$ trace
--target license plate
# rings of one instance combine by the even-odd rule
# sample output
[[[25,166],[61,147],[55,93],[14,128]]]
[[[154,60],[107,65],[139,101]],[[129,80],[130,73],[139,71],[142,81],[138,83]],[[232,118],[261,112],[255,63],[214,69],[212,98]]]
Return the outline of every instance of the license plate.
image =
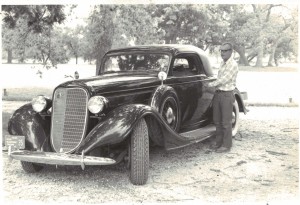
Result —
[[[8,135],[6,135],[5,138],[5,145],[7,148],[10,147],[13,149],[24,149],[25,147],[25,136]]]

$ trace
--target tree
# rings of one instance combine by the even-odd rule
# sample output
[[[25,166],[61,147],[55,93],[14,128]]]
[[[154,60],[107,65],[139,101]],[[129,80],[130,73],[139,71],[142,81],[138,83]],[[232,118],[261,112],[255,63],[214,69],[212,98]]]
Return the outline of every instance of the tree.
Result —
[[[13,55],[13,50],[16,49],[17,45],[15,44],[16,40],[16,32],[15,32],[11,29],[10,29],[5,25],[3,25],[2,28],[2,53],[7,52],[7,63],[12,63]]]
[[[159,43],[160,41],[159,34],[157,31],[157,20],[155,17],[151,16],[152,12],[156,9],[156,5],[145,5],[141,4],[135,5],[125,4],[123,5],[119,5],[116,7],[117,11],[117,15],[116,16],[114,26],[115,24],[114,40],[113,47],[127,46],[131,44],[137,44],[141,45]]]
[[[282,7],[282,10],[284,10],[285,16],[280,13],[275,15],[270,16],[270,22],[272,22],[272,27],[269,31],[268,45],[268,49],[270,54],[269,57],[268,66],[274,66],[274,62],[277,66],[278,64],[279,53],[282,52],[282,56],[287,56],[293,53],[297,57],[297,50],[291,45],[298,45],[297,41],[298,37],[298,30],[297,9],[293,9]],[[293,42],[293,44],[290,43]]]
[[[50,28],[56,23],[62,23],[65,19],[65,15],[63,11],[64,5],[2,5],[2,10],[4,14],[3,22],[10,28],[12,29],[16,27],[17,23],[20,18],[26,19],[29,30],[38,33],[42,33],[45,29]]]
[[[67,49],[65,45],[64,47],[64,37],[61,30],[57,28],[54,30],[50,30],[50,28],[47,32],[45,29],[43,33],[33,34],[30,37],[31,41],[27,41],[26,45],[27,49],[26,55],[43,64],[46,68],[55,67],[59,63],[66,63],[69,59],[67,55]]]
[[[206,10],[204,5],[181,4],[169,5],[162,5],[158,4],[154,13],[152,16],[156,17],[158,20],[158,31],[162,32],[163,38],[165,43],[169,44],[178,43],[193,44],[198,46],[204,48],[203,44],[203,40],[206,39],[207,34],[208,22],[208,18]]]
[[[76,61],[76,65],[78,63],[78,59],[81,54],[82,45],[81,41],[83,37],[83,30],[84,30],[83,26],[77,26],[75,29],[65,28],[65,32],[63,34],[63,43],[67,46],[70,51],[71,55],[75,57]]]
[[[39,34],[47,36],[50,30],[53,29],[53,25],[56,23],[62,23],[65,18],[63,11],[64,6],[60,5],[3,5],[2,10],[4,15],[3,19],[4,25],[3,27],[6,33],[3,37],[4,47],[7,48],[8,56],[9,57],[8,62],[10,63],[13,57],[13,50],[16,50],[19,55],[19,61],[23,62],[25,59],[25,55],[27,47],[28,42],[30,42],[30,46],[32,46],[32,40],[34,43],[34,38],[35,34]],[[9,34],[13,34],[10,37]]]
[[[88,25],[85,30],[85,34],[84,41],[86,45],[84,55],[86,59],[96,59],[96,70],[98,71],[103,56],[109,49],[132,44],[146,44],[159,42],[156,31],[155,24],[151,16],[151,11],[153,6],[137,5],[132,5],[101,5],[95,6],[88,20]]]
[[[268,54],[270,54],[269,60],[270,62],[274,59],[272,53],[274,53],[278,44],[281,40],[280,36],[293,36],[289,28],[291,23],[285,24],[280,14],[278,13],[278,9],[285,7],[282,5],[269,4],[265,5],[261,4],[257,5],[241,4],[237,5],[229,4],[224,5],[220,4],[221,5],[208,5],[207,7],[209,11],[209,19],[211,23],[208,33],[212,34],[207,43],[214,45],[218,45],[222,42],[227,41],[233,43],[235,49],[238,53],[240,57],[240,63],[247,66],[251,60],[256,58],[256,62],[255,66],[260,67],[263,65],[262,59]],[[297,16],[296,11],[293,16]]]
[[[97,5],[99,6],[95,6],[89,18],[88,24],[85,35],[86,35],[86,39],[91,47],[91,53],[93,58],[96,59],[96,72],[100,69],[101,60],[105,53],[112,47],[114,32],[114,20],[116,13],[115,5]]]

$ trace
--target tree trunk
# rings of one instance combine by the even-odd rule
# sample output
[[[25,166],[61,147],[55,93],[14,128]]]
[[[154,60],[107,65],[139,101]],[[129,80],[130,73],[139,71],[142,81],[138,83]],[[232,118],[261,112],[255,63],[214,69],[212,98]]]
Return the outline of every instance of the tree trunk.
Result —
[[[103,53],[101,52],[100,51],[97,55],[96,60],[96,74],[97,76],[100,69],[101,61],[104,54],[104,51]]]
[[[247,66],[249,66],[249,63],[246,57],[245,52],[245,48],[240,46],[241,47],[236,47],[234,48],[237,53],[238,53],[240,57],[239,64]]]
[[[7,59],[7,63],[11,64],[12,62],[12,50],[10,49],[8,50],[7,51],[8,54]]]
[[[276,38],[275,42],[273,43],[269,58],[268,65],[269,66],[274,66],[273,61],[277,67],[278,64],[275,59],[275,55],[276,49],[278,45],[282,38],[281,37],[277,37],[279,38]]]
[[[76,55],[75,57],[76,61],[76,66],[78,63],[78,56]]]
[[[99,6],[102,8],[101,12],[101,16],[102,16],[100,24],[104,32],[98,37],[95,53],[96,51],[96,74],[97,76],[100,69],[102,59],[106,52],[111,49],[113,44],[114,30],[114,25],[113,18],[114,20],[115,11],[111,8],[113,7],[103,7]]]
[[[276,61],[274,61],[275,59],[274,58],[276,49],[277,47],[277,42],[272,46],[268,62],[268,66],[272,67],[275,65],[272,63]]]
[[[263,67],[263,59],[264,47],[262,39],[259,43],[258,48],[258,52],[257,59],[255,67]]]

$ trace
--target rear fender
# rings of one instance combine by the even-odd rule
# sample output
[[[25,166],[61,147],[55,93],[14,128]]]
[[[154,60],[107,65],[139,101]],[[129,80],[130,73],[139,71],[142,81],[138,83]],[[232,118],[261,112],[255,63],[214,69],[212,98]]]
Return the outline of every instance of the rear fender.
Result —
[[[46,122],[38,113],[33,110],[31,103],[29,103],[22,106],[14,112],[10,119],[8,123],[8,130],[9,134],[14,135],[21,135],[25,136],[25,149],[33,151],[50,151],[51,149],[49,143],[49,137],[50,129]]]
[[[242,96],[239,90],[236,88],[234,91],[235,98],[237,102],[239,107],[239,111],[242,112],[244,112],[245,115],[248,111],[245,106]]]

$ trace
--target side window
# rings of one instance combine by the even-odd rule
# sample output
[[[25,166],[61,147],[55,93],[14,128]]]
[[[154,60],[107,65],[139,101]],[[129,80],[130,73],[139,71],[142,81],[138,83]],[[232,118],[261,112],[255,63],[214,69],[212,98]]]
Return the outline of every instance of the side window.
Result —
[[[174,60],[173,69],[173,75],[176,76],[186,76],[186,71],[189,65],[188,66],[188,61],[184,58],[177,58]]]
[[[201,61],[200,60],[196,55],[192,54],[184,54],[186,55],[179,56],[175,58],[173,65],[173,76],[179,76],[177,77],[184,76],[192,76],[196,75],[203,74],[203,70]]]

